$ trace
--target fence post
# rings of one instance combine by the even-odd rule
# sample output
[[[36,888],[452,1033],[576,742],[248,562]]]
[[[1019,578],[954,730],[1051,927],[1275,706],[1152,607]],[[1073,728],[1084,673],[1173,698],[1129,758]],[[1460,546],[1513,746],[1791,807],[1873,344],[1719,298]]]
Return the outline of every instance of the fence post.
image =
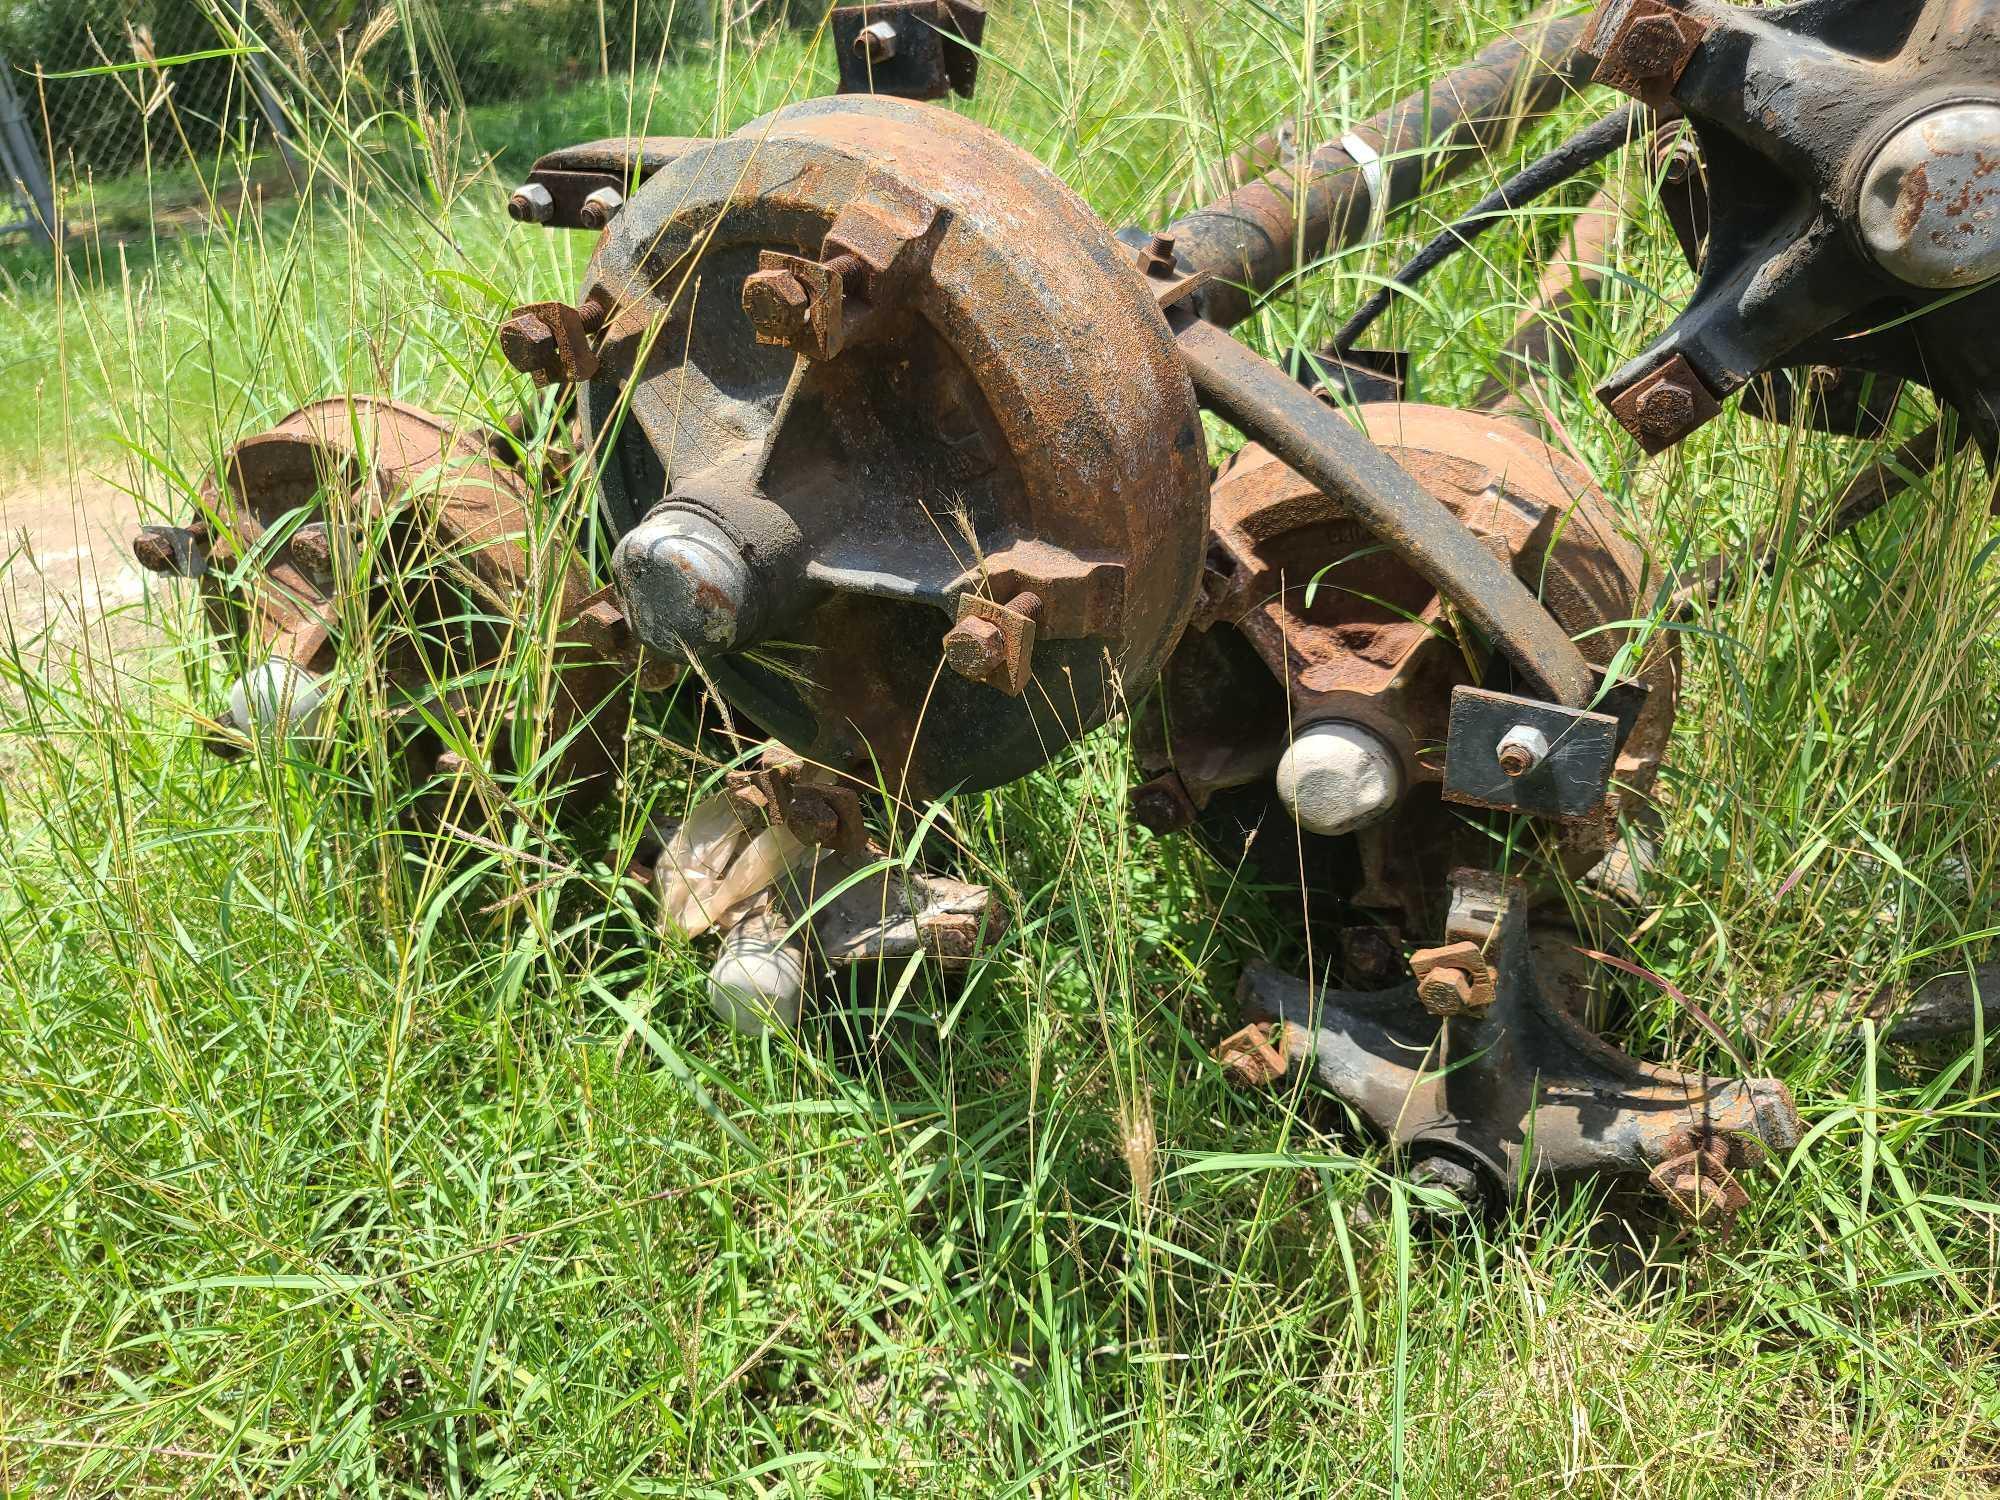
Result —
[[[45,240],[52,240],[55,224],[55,203],[52,188],[41,154],[27,125],[20,99],[12,81],[12,66],[4,56],[0,56],[0,163],[5,165],[11,192],[18,197],[25,194],[27,213],[23,221],[6,228],[26,227]]]

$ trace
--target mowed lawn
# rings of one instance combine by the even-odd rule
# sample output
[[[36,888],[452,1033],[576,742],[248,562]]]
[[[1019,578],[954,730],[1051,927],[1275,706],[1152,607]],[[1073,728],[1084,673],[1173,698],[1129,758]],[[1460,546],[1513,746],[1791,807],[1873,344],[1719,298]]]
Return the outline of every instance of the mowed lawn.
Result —
[[[694,689],[642,701],[618,797],[579,825],[490,794],[437,836],[415,830],[367,714],[296,754],[217,760],[202,742],[226,681],[180,586],[42,634],[10,621],[0,708],[0,1493],[15,1495],[1163,1496],[1196,1494],[1981,1495],[2000,1487],[2000,1217],[1988,1038],[1902,1047],[1827,1014],[1988,957],[2000,927],[1995,533],[1984,468],[1966,459],[1831,543],[1819,523],[1870,449],[1728,414],[1670,458],[1643,462],[1588,389],[1665,322],[1693,282],[1662,219],[1645,213],[1621,241],[1603,299],[1574,314],[1581,369],[1551,400],[1552,433],[1597,473],[1667,586],[1706,556],[1777,537],[1773,565],[1678,626],[1686,684],[1636,958],[1669,986],[1618,980],[1616,1038],[1644,1057],[1728,1073],[1733,1053],[1790,1083],[1810,1134],[1760,1176],[1733,1235],[1689,1234],[1633,1193],[1547,1193],[1497,1223],[1427,1212],[1337,1106],[1306,1089],[1243,1095],[1210,1062],[1245,958],[1304,962],[1281,892],[1123,818],[1130,747],[1114,725],[1008,790],[899,812],[890,851],[994,883],[1013,916],[1008,940],[964,987],[832,998],[796,1038],[750,1039],[721,1027],[703,999],[709,948],[662,935],[626,867],[650,828],[714,783],[717,736]],[[710,134],[831,85],[824,48],[751,19],[727,41],[636,78],[466,118],[371,95],[364,66],[302,106],[319,191],[165,238],[79,238],[62,265],[12,250],[0,288],[0,471],[173,518],[224,446],[315,397],[375,391],[547,435],[556,409],[499,360],[494,329],[516,302],[574,295],[587,240],[510,224],[503,193],[537,150],[617,130]],[[996,4],[974,115],[1047,161],[1113,225],[1159,223],[1225,187],[1229,153],[1282,120],[1323,141],[1473,53],[1525,5],[1324,0]],[[1483,383],[1589,181],[1484,237],[1390,316],[1426,401],[1464,400]],[[1410,250],[1528,154],[1614,105],[1601,91],[1391,224],[1386,242],[1303,268],[1241,333],[1268,353],[1315,347]],[[581,480],[541,497],[548,538],[579,535],[592,498]],[[1613,170],[1643,210],[1651,161],[1636,149]],[[508,690],[536,691],[532,661],[502,668]],[[1928,397],[1910,396],[1898,432],[1928,421]]]

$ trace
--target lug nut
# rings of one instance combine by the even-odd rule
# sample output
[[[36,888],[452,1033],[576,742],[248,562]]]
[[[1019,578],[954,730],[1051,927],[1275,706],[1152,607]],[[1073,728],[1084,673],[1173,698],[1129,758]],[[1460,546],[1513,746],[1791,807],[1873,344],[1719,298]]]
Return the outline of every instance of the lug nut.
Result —
[[[946,662],[958,675],[974,682],[984,682],[1004,666],[1005,643],[999,628],[987,620],[973,615],[954,624],[943,639],[943,651]]]
[[[509,199],[508,210],[510,217],[517,222],[538,224],[546,224],[552,219],[554,208],[553,197],[543,184],[531,182],[516,189]]]
[[[583,228],[591,230],[602,230],[623,205],[624,200],[622,194],[614,188],[607,187],[598,189],[587,196],[580,208],[578,218]]]
[[[886,20],[878,20],[861,29],[855,39],[854,51],[872,65],[881,65],[896,56],[898,35],[894,26]]]
[[[1540,730],[1530,725],[1514,725],[1502,736],[1496,748],[1496,757],[1502,772],[1512,779],[1527,775],[1545,762],[1551,749],[1547,736]]]

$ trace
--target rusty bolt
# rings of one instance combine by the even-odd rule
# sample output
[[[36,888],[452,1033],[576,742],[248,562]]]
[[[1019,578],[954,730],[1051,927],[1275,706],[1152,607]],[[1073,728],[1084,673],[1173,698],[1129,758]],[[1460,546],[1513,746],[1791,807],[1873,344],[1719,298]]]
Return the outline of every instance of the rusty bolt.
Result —
[[[1143,274],[1153,277],[1173,276],[1177,268],[1174,256],[1175,242],[1173,237],[1162,234],[1154,234],[1147,246],[1138,253],[1137,264]]]
[[[1681,29],[1673,15],[1654,14],[1637,18],[1623,31],[1616,46],[1617,63],[1634,78],[1649,81],[1669,77],[1682,64],[1685,45]]]
[[[1411,956],[1410,968],[1418,983],[1418,998],[1427,1011],[1444,1018],[1480,1012],[1496,998],[1493,977],[1477,942],[1461,941],[1443,947],[1419,951]]]
[[[974,682],[985,682],[1005,666],[1005,643],[999,628],[988,620],[975,616],[969,616],[955,624],[946,634],[943,641],[943,651],[946,662],[958,675]]]
[[[1519,724],[1509,727],[1496,746],[1496,757],[1501,770],[1510,778],[1519,778],[1538,768],[1548,757],[1551,747],[1545,734],[1531,725]]]
[[[152,573],[176,576],[197,576],[203,569],[204,558],[200,539],[191,528],[171,526],[149,525],[140,528],[133,538],[132,548],[135,559],[141,567]]]
[[[1730,1147],[1728,1141],[1712,1136],[1704,1141],[1691,1141],[1684,1137],[1668,1142],[1669,1157],[1653,1168],[1648,1179],[1681,1218],[1704,1227],[1725,1228],[1748,1203],[1748,1194],[1730,1168]]]
[[[741,299],[743,308],[760,340],[773,343],[789,343],[803,332],[809,320],[811,299],[808,288],[789,270],[771,269],[754,272],[745,279]]]
[[[1638,419],[1645,433],[1657,441],[1669,440],[1685,430],[1695,411],[1695,399],[1692,391],[1678,381],[1662,380],[1644,393],[1635,405]]]
[[[551,194],[543,184],[531,182],[516,189],[509,199],[508,212],[513,220],[524,223],[547,224],[553,216],[554,206]]]
[[[522,312],[501,326],[499,336],[502,353],[511,367],[524,374],[555,371],[559,364],[559,354],[556,334],[538,314]]]
[[[898,35],[894,26],[886,20],[878,20],[861,29],[855,38],[854,51],[871,65],[879,65],[890,60],[896,55]]]
[[[1288,1070],[1288,1060],[1284,1050],[1284,1024],[1263,1022],[1247,1026],[1220,1042],[1212,1054],[1234,1085],[1248,1089],[1265,1088],[1281,1080]]]
[[[578,212],[578,219],[583,228],[590,230],[602,230],[622,206],[624,201],[622,194],[616,188],[606,187],[595,190],[586,197]]]
[[[1470,977],[1462,970],[1451,967],[1441,967],[1431,971],[1419,982],[1418,993],[1420,1001],[1429,1012],[1441,1016],[1465,1015],[1473,1006],[1473,987]]]
[[[803,842],[817,846],[829,846],[837,842],[841,831],[840,811],[832,799],[823,794],[822,789],[809,785],[800,785],[792,789],[784,815],[785,826]]]
[[[1683,354],[1675,353],[1664,363],[1620,389],[1606,388],[1601,392],[1614,415],[1649,454],[1658,453],[1676,444],[1719,413],[1720,404]]]
[[[1183,831],[1195,823],[1197,812],[1178,772],[1170,770],[1133,789],[1129,795],[1129,809],[1134,821],[1156,835],[1164,836]]]
[[[311,522],[301,526],[293,533],[289,544],[292,560],[316,583],[324,583],[332,577],[333,563],[331,534],[325,522]]]

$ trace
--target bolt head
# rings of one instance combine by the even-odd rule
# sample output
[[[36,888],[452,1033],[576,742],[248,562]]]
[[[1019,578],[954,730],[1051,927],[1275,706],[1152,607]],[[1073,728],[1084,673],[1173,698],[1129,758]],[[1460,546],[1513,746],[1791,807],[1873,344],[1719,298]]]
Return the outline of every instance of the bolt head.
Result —
[[[559,356],[555,331],[537,314],[523,312],[502,325],[499,336],[503,356],[512,368],[524,374],[534,374],[551,370]]]
[[[1685,43],[1679,25],[1673,17],[1661,13],[1637,18],[1624,30],[1616,48],[1617,60],[1634,78],[1649,80],[1665,77],[1675,70],[1685,52]]]
[[[744,282],[741,301],[759,340],[772,343],[789,343],[799,337],[809,321],[811,299],[808,289],[792,272],[780,269],[754,271]]]
[[[1441,1017],[1461,1016],[1474,1009],[1474,988],[1470,977],[1461,970],[1449,967],[1440,967],[1432,970],[1419,981],[1418,996],[1426,1010]]]
[[[1129,811],[1135,822],[1157,836],[1166,836],[1183,831],[1195,822],[1196,811],[1177,775],[1169,772],[1131,790],[1128,796]]]
[[[785,813],[785,822],[788,829],[804,843],[822,847],[832,845],[840,835],[840,813],[834,803],[813,786],[797,786],[791,791]]]
[[[332,540],[326,522],[311,522],[301,526],[293,533],[289,544],[291,556],[296,565],[315,583],[322,584],[330,580],[333,571]]]
[[[956,623],[944,636],[943,649],[946,662],[958,675],[974,682],[984,682],[1005,667],[1005,641],[998,627],[983,618],[970,616]]]

